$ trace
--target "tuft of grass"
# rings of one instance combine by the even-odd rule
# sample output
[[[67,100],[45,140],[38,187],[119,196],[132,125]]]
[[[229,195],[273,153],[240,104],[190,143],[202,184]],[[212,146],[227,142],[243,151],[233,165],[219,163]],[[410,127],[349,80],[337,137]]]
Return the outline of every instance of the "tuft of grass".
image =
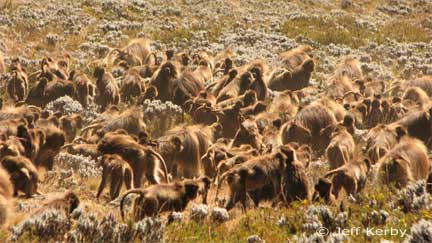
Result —
[[[288,37],[295,38],[301,35],[325,45],[332,44],[343,44],[353,48],[357,48],[366,43],[366,37],[370,31],[365,28],[360,26],[355,22],[355,18],[350,16],[344,16],[334,19],[324,19],[315,17],[311,18],[307,17],[302,17],[290,20],[284,23],[281,29]]]
[[[424,28],[414,23],[402,20],[393,20],[388,22],[383,25],[377,27],[377,30],[373,30],[359,24],[354,16],[345,15],[327,19],[316,17],[309,17],[305,16],[286,21],[281,28],[281,32],[291,38],[295,38],[299,36],[303,36],[324,45],[335,44],[346,45],[352,48],[358,48],[366,44],[370,41],[374,41],[381,44],[387,42],[388,38],[401,42],[428,42],[432,39],[430,33]]]
[[[177,43],[183,40],[191,40],[193,36],[191,32],[191,30],[184,28],[180,28],[172,31],[166,30],[156,32],[152,33],[152,39],[164,43],[174,42]]]
[[[395,40],[399,42],[429,42],[432,38],[431,34],[424,28],[418,24],[413,23],[405,20],[394,20],[387,23],[380,28],[378,37],[382,40],[383,38],[387,38]]]

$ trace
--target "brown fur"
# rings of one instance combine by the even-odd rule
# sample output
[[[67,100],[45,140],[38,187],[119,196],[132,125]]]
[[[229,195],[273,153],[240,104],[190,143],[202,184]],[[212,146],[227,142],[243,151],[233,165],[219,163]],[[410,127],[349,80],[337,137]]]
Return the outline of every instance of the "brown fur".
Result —
[[[404,136],[406,132],[403,128],[397,126],[389,125],[378,125],[370,130],[367,134],[365,140],[366,138],[366,144],[364,152],[367,157],[372,164],[374,164],[380,160],[383,156],[395,146],[402,136]]]
[[[105,154],[101,160],[102,172],[102,177],[96,196],[98,198],[106,186],[107,182],[110,181],[110,195],[111,201],[118,197],[122,186],[123,181],[128,190],[132,188],[132,184],[133,178],[132,169],[128,163],[122,159],[119,155],[113,154]]]
[[[207,90],[211,91],[212,94],[217,97],[222,89],[229,84],[237,77],[238,73],[237,69],[231,69],[228,73],[223,76],[218,80],[206,87]]]
[[[95,96],[95,92],[96,87],[87,76],[86,74],[81,72],[77,74],[75,71],[72,71],[69,77],[69,80],[72,80],[75,86],[76,94],[76,99],[80,102],[83,107],[87,107],[91,97]]]
[[[168,131],[163,137],[159,139],[159,150],[167,162],[169,170],[174,176],[178,176],[178,178],[191,178],[203,175],[203,166],[201,162],[201,158],[207,151],[213,139],[210,128],[200,125],[195,125],[191,126],[179,126]]]
[[[312,196],[313,201],[319,201],[320,198],[324,199],[324,202],[328,204],[336,204],[336,199],[331,190],[332,188],[332,183],[329,179],[325,178],[319,178],[318,182],[316,183],[314,187],[314,192],[315,190],[313,197]]]
[[[27,158],[23,156],[5,156],[0,162],[3,168],[9,173],[11,182],[12,182],[14,190],[14,196],[18,196],[18,192],[22,192],[25,193],[26,197],[32,197],[33,194],[37,193],[37,185],[39,178],[36,168],[31,161]]]
[[[150,64],[145,62],[147,61],[148,63],[148,58],[151,52],[150,41],[146,39],[136,39],[131,41],[128,45],[120,49],[114,49],[117,53],[117,55],[114,61],[114,63],[118,63],[122,61],[125,61],[129,67],[137,66],[145,64]],[[156,63],[151,63],[154,64]]]
[[[217,103],[219,103],[225,100],[231,99],[243,94],[249,89],[250,85],[254,82],[254,78],[252,73],[248,71],[236,76],[232,81],[225,85],[224,86],[220,91],[217,97]]]
[[[312,47],[311,47],[307,45],[303,45],[285,52],[279,55],[284,66],[285,65],[288,69],[293,69],[298,66],[302,64],[305,60],[312,57]]]
[[[218,112],[219,118],[219,124],[221,125],[222,129],[222,136],[225,138],[233,138],[235,135],[243,119],[240,114],[240,110],[242,107],[242,103],[243,102],[239,101],[233,105],[229,107],[225,108],[219,113]]]
[[[334,99],[344,97],[344,95],[350,92],[358,92],[358,91],[353,84],[351,80],[348,76],[343,75],[341,76],[336,76],[332,77],[329,81],[327,81],[326,95]]]
[[[12,71],[11,76],[7,82],[7,89],[9,97],[15,102],[23,101],[28,93],[29,87],[28,77],[25,71],[21,66],[21,65],[17,59],[12,61]]]
[[[248,90],[242,95],[237,96],[237,97],[224,100],[218,103],[217,102],[217,107],[222,108],[222,109],[233,105],[238,102],[242,102],[242,107],[247,107],[255,104],[257,100],[257,96],[255,91],[251,90]]]
[[[379,175],[384,184],[394,184],[396,187],[401,188],[406,186],[412,182],[423,179],[427,179],[431,166],[427,154],[427,149],[421,141],[410,138],[405,138],[383,157],[379,162]]]
[[[45,166],[48,170],[52,170],[54,157],[58,154],[64,144],[66,140],[64,132],[58,128],[52,125],[45,125],[47,126],[42,126],[38,127],[45,133],[45,142],[40,148],[34,160],[35,166]]]
[[[312,149],[319,154],[323,152],[328,145],[329,139],[321,133],[321,130],[326,128],[337,123],[335,117],[331,111],[320,104],[312,104],[314,105],[309,105],[300,110],[292,121],[286,123],[282,128],[282,143],[286,144],[290,142],[297,142],[300,144],[307,144],[311,145]]]
[[[76,155],[81,155],[90,157],[94,160],[97,160],[98,157],[102,155],[98,152],[97,145],[98,144],[67,144],[63,146],[62,149],[66,150],[68,153]]]
[[[127,103],[131,103],[134,98],[138,97],[142,94],[141,93],[145,91],[145,86],[144,81],[141,77],[139,72],[137,70],[133,69],[129,69],[125,75],[123,79],[123,81],[122,86],[120,90],[121,96],[124,102]]]
[[[345,76],[351,80],[354,81],[363,79],[363,76],[360,62],[356,59],[353,57],[347,57],[336,67],[335,74],[337,76]]]
[[[160,66],[158,70],[154,73],[151,79],[150,84],[156,87],[158,92],[156,99],[163,101],[168,101],[172,100],[174,82],[180,77],[180,71],[179,64],[175,62],[171,61],[167,61]]]
[[[297,157],[295,151],[292,147],[286,146],[281,148],[281,151],[286,155],[284,172],[282,175],[282,196],[285,203],[289,204],[294,201],[301,200],[310,199],[311,193],[309,188],[310,182],[308,177],[306,173],[306,169],[303,162],[297,160]]]
[[[343,127],[338,127],[336,131],[333,132],[331,141],[326,150],[326,154],[331,170],[335,169],[345,164],[349,163],[353,159],[355,150],[355,144],[354,140],[349,132]]]
[[[360,192],[364,187],[367,179],[367,175],[370,169],[371,165],[369,161],[366,158],[365,160],[348,163],[336,169],[330,171],[326,173],[324,177],[331,177],[332,183],[332,188],[331,192],[337,200],[339,193],[342,188],[346,191],[347,195],[354,195]]]
[[[424,90],[430,98],[432,95],[432,76],[430,75],[428,76],[424,76],[414,79],[406,81],[401,85],[401,90],[404,90],[411,87],[418,87]]]
[[[6,66],[5,66],[2,53],[0,51],[0,74],[5,73],[6,71]]]
[[[142,179],[144,175],[151,184],[157,184],[161,183],[161,177],[165,177],[165,181],[168,181],[167,171],[165,162],[162,157],[151,148],[147,146],[139,145],[131,136],[111,132],[106,134],[102,140],[98,144],[98,151],[103,154],[119,154],[124,160],[128,162],[132,169],[133,173],[134,188],[139,188],[142,184]]]
[[[0,227],[4,225],[7,221],[9,217],[10,204],[13,194],[13,185],[9,178],[10,177],[6,170],[0,167]]]
[[[253,148],[257,149],[261,149],[262,143],[262,139],[257,126],[254,119],[248,119],[241,123],[241,124],[231,144],[231,147],[238,147],[244,144],[248,144],[252,146]]]
[[[60,125],[60,127],[64,132],[66,136],[66,141],[70,142],[73,141],[79,129],[81,129],[83,125],[83,118],[78,114],[73,114],[75,115],[66,116],[62,116],[59,121]]]
[[[126,110],[119,114],[113,114],[106,117],[106,119],[96,120],[88,126],[84,127],[81,131],[81,135],[89,135],[92,130],[100,138],[102,138],[104,134],[115,131],[119,129],[124,129],[128,134],[138,136],[142,132],[146,130],[146,126],[143,120],[143,114],[141,110],[137,107],[133,107],[127,110]]]
[[[168,184],[152,185],[143,189],[133,189],[124,193],[120,202],[120,207],[122,219],[124,220],[124,209],[123,211],[124,200],[128,195],[133,193],[139,194],[139,197],[134,201],[133,208],[133,220],[138,221],[147,216],[153,217],[160,213],[168,211],[183,211],[191,200],[194,200],[198,195],[200,189],[199,180],[184,180],[186,181],[175,182]]]
[[[422,89],[418,87],[411,87],[407,89],[406,89],[402,97],[403,103],[404,101],[405,106],[418,106],[422,108],[427,104],[428,104],[430,99],[426,92]]]
[[[43,107],[50,102],[58,98],[66,95],[71,97],[75,97],[75,87],[73,82],[69,80],[57,79],[53,79],[55,80],[49,82],[44,78],[39,80],[37,85],[30,90],[27,97],[25,102],[28,104]]]
[[[272,73],[267,84],[268,88],[272,90],[280,91],[289,90],[299,90],[308,86],[311,75],[314,69],[315,65],[312,59],[306,59],[303,63],[292,70],[280,69]]]
[[[246,208],[246,194],[248,193],[262,188],[270,183],[272,184],[273,190],[275,195],[278,195],[280,191],[281,177],[281,171],[285,157],[281,152],[265,155],[247,161],[237,165],[227,171],[220,176],[220,180],[217,181],[218,188],[216,194],[216,199],[218,196],[218,191],[222,183],[226,178],[230,189],[230,195],[225,207],[228,210],[234,207],[236,202],[241,201],[243,208]],[[259,202],[259,198],[255,200]]]
[[[100,105],[102,111],[105,111],[108,106],[112,104],[117,105],[120,101],[120,95],[119,88],[112,74],[106,71],[105,68],[97,67],[94,72],[93,76],[97,79],[96,82],[97,92],[95,100],[96,104]]]
[[[193,72],[194,75],[196,79],[200,81],[202,84],[206,84],[208,82],[212,80],[213,76],[211,65],[211,64],[204,60],[203,60],[199,62],[197,67]]]
[[[429,146],[430,146],[430,140],[432,133],[432,129],[430,125],[431,121],[432,107],[428,110],[413,111],[406,114],[400,119],[392,124],[401,126],[405,128],[410,136],[414,137],[419,139]]]
[[[282,67],[275,71],[271,74],[269,79],[267,85],[270,89],[279,91],[288,90],[298,90],[303,88],[309,85],[309,80],[312,73],[315,65],[312,59],[312,48],[309,46],[300,46],[289,51],[279,54],[282,62]]]
[[[67,191],[60,197],[55,198],[47,200],[48,201],[44,202],[42,206],[30,214],[32,215],[36,215],[48,209],[53,209],[60,210],[67,218],[80,204],[80,200],[78,196],[75,192],[69,191]]]

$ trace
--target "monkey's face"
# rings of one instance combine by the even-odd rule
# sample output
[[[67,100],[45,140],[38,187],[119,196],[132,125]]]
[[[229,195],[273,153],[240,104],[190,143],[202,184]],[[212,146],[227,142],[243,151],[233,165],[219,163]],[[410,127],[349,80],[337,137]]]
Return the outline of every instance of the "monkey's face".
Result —
[[[409,173],[408,169],[404,167],[405,162],[400,159],[396,159],[390,158],[386,160],[382,168],[382,176],[384,180],[385,183],[390,184],[394,184],[397,188],[401,188],[407,185],[410,177],[408,173]]]
[[[196,182],[185,182],[185,188],[186,198],[190,199],[188,200],[192,200],[194,199],[198,196],[199,186]]]
[[[330,198],[331,192],[331,188],[332,184],[329,180],[321,178],[320,178],[318,182],[315,186],[314,188],[315,190],[314,198],[313,199],[314,201],[318,201],[319,200],[318,196],[322,198],[326,199]]]

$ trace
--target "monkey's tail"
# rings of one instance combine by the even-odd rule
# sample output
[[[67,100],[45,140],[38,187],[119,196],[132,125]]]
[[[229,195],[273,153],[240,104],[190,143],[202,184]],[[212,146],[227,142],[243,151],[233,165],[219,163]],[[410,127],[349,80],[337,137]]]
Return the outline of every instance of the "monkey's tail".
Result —
[[[135,189],[132,189],[125,192],[122,197],[120,203],[120,209],[121,217],[123,222],[125,221],[124,218],[124,209],[123,211],[124,204],[124,200],[128,195],[133,193],[136,194],[140,194],[138,195],[143,196],[145,195],[145,191],[143,189],[139,188]]]
[[[326,178],[338,173],[343,170],[341,168],[340,166],[339,168],[337,168],[333,170],[327,172],[324,176]]]
[[[166,184],[167,183],[169,183],[168,171],[167,168],[166,163],[162,156],[158,153],[152,149],[150,149],[151,153],[157,157],[161,162],[162,164],[165,177]]]
[[[102,126],[102,124],[96,123],[97,124],[93,124],[88,126],[81,129],[80,136],[81,136],[88,130],[95,128],[101,128]]]

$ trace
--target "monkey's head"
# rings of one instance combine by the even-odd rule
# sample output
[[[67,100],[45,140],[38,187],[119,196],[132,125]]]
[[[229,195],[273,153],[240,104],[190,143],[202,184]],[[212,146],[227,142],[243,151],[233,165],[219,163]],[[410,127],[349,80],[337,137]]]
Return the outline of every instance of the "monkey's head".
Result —
[[[381,105],[384,111],[388,111],[390,108],[390,104],[388,100],[383,100],[381,103]]]
[[[94,71],[93,76],[94,77],[98,79],[101,79],[105,73],[105,68],[100,66],[96,67]]]
[[[296,159],[295,149],[288,145],[289,146],[282,146],[281,145],[280,150],[285,156],[286,157],[285,162],[287,166],[291,165]]]
[[[144,97],[147,99],[153,99],[157,97],[158,93],[157,88],[155,86],[151,85],[147,87],[145,91]]]
[[[238,71],[235,69],[231,69],[228,74],[230,80],[234,79],[238,74]]]
[[[168,49],[170,50],[166,50],[165,55],[166,53],[167,60],[172,60],[174,56],[175,51],[172,49]]]
[[[407,129],[401,126],[396,126],[395,131],[397,140],[399,141],[400,139],[406,135],[408,135],[408,133]]]
[[[239,94],[241,95],[246,92],[250,85],[253,81],[253,76],[251,72],[244,72],[240,77],[239,90]]]
[[[384,183],[389,184],[394,184],[398,189],[402,188],[408,184],[412,180],[412,176],[411,171],[407,162],[401,158],[392,158],[384,158],[380,166],[381,177]]]
[[[65,193],[64,198],[69,204],[69,214],[73,212],[79,205],[80,204],[80,200],[76,193],[70,191]]]
[[[254,109],[254,113],[257,113],[255,114],[262,112],[264,112],[267,108],[267,106],[264,102],[260,101],[259,101],[255,104]]]
[[[244,105],[245,107],[251,105],[255,104],[257,100],[257,96],[255,91],[253,90],[249,90],[244,93],[244,100],[243,98]]]
[[[142,65],[142,60],[136,55],[132,53],[127,52],[117,49],[116,48],[117,54],[118,52],[116,59],[114,60],[114,64],[118,64],[121,62],[126,62],[129,67],[137,66]]]
[[[380,100],[378,99],[374,99],[371,104],[372,109],[379,109],[380,105]]]
[[[325,178],[320,178],[318,182],[316,183],[314,187],[315,191],[313,197],[313,201],[319,201],[319,198],[323,198],[324,200],[329,201],[331,197],[331,191],[332,183],[329,179]]]
[[[184,184],[185,191],[185,195],[188,201],[191,200],[195,199],[198,195],[199,187],[198,183],[194,181],[185,181]]]
[[[233,68],[233,63],[232,59],[228,57],[228,58],[225,59],[223,65],[222,69],[223,67],[225,70],[229,70]]]
[[[18,148],[17,148],[13,146],[9,146],[9,145],[2,142],[0,144],[0,159],[1,159],[7,156],[18,156],[20,154]]]
[[[177,72],[176,66],[171,62],[169,61],[165,63],[160,67],[160,74],[167,78],[172,78],[176,77],[178,73]]]

